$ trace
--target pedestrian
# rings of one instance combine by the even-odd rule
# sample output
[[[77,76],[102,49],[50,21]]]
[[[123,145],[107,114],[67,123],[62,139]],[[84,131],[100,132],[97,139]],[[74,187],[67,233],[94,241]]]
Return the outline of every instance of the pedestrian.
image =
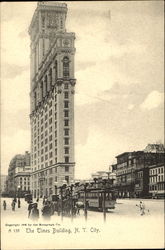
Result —
[[[18,198],[14,197],[14,202],[17,203],[17,199]]]
[[[44,195],[43,202],[43,206],[44,206],[46,199]]]
[[[7,206],[5,199],[3,202],[3,207],[5,211]]]
[[[35,202],[32,206],[30,218],[33,220],[35,220],[35,221],[39,219],[39,213],[38,204],[36,203]]]
[[[29,201],[28,210],[28,219],[30,216],[31,212],[33,205],[33,204],[32,200]]]
[[[15,205],[16,203],[14,198],[11,204],[12,208],[12,211],[15,211]]]
[[[51,216],[51,211],[52,213],[50,203],[49,201],[45,201],[45,203],[42,209],[42,215],[44,219],[49,220]]]
[[[22,207],[21,206],[20,198],[18,198],[18,208]]]
[[[143,202],[141,200],[139,205],[135,205],[138,206],[140,209],[140,214],[142,217],[145,213],[145,206]]]

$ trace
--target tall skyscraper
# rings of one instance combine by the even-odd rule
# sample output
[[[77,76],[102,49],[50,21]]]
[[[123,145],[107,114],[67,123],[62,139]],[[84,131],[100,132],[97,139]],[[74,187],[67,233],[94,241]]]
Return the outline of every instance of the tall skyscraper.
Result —
[[[64,3],[53,2],[38,2],[37,7],[34,13],[29,29],[29,33],[31,40],[31,78],[31,89],[30,93],[31,107],[30,119],[31,125],[31,154],[32,176],[32,191],[34,197],[54,194],[56,191],[55,185],[60,186],[65,179],[68,183],[74,179],[74,168],[75,164],[74,155],[74,90],[76,81],[74,78],[74,62],[75,48],[74,46],[75,34],[66,32],[65,24],[67,13],[67,5]]]

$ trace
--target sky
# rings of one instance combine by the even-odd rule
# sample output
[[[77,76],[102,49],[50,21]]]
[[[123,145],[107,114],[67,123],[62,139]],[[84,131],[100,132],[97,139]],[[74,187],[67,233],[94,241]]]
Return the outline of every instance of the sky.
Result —
[[[91,173],[102,170],[107,171],[110,165],[116,162],[115,157],[119,154],[130,151],[143,150],[148,143],[164,142],[163,120],[164,108],[163,104],[164,96],[164,12],[163,1],[103,1],[71,2],[67,1],[68,10],[66,26],[68,32],[75,32],[76,36],[75,76],[77,80],[75,96],[75,158],[76,162],[75,175],[77,179],[90,178]],[[30,100],[29,96],[30,88],[30,41],[28,30],[37,2],[1,2],[1,173],[6,175],[11,159],[17,154],[23,154],[26,150],[30,151]]]

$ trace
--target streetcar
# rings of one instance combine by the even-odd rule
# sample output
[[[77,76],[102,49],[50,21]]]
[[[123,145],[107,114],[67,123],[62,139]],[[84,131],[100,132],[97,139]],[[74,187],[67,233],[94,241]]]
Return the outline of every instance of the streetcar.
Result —
[[[104,197],[105,199],[105,208],[108,212],[109,209],[115,209],[116,200],[116,196],[115,191],[113,191],[107,190],[106,192],[100,189],[101,190],[91,190],[86,192],[86,194],[85,193],[84,191],[79,192],[78,199],[78,201],[84,204],[85,200],[85,198],[84,196],[86,195],[86,203],[87,209],[103,211],[104,201]]]

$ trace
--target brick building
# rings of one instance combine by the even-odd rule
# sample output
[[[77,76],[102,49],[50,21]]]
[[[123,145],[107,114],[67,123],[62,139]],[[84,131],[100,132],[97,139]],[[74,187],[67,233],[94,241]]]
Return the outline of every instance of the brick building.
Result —
[[[126,152],[117,156],[116,155],[117,160],[117,164],[112,165],[114,171],[115,171],[117,179],[116,182],[116,187],[118,191],[118,197],[145,197],[143,198],[149,197],[151,192],[149,183],[150,181],[150,170],[151,166],[156,166],[164,163],[164,152],[160,151],[154,151],[154,152],[150,150],[149,151],[145,149],[144,151]]]

